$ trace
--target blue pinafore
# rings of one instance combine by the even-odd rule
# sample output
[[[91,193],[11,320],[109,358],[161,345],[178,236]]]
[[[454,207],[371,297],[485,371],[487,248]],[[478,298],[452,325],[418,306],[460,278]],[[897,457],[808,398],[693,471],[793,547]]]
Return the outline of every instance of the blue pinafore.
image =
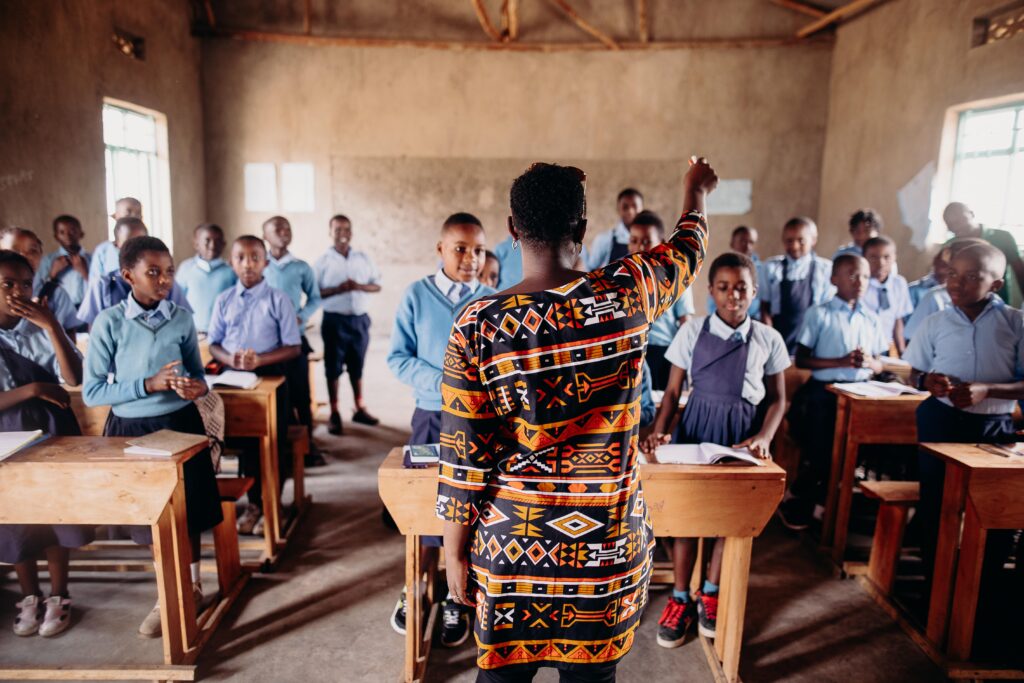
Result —
[[[705,320],[694,347],[689,375],[693,391],[683,412],[676,440],[680,443],[693,443],[708,442],[729,446],[739,443],[753,435],[759,427],[760,417],[758,407],[742,397],[750,340],[722,339],[710,333],[710,316]]]
[[[811,257],[811,265],[807,277],[799,280],[790,280],[789,275],[789,257],[784,257],[782,263],[782,280],[780,284],[780,312],[772,318],[773,326],[783,337],[788,351],[793,354],[796,348],[798,334],[806,312],[813,304],[815,299],[814,284],[816,272],[819,266],[817,260],[812,252]]]

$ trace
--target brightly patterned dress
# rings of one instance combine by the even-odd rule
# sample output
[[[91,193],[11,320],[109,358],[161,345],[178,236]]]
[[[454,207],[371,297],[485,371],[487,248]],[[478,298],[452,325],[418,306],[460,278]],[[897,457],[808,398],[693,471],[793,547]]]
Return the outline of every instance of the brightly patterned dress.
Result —
[[[649,326],[678,299],[694,278],[706,251],[707,225],[701,213],[684,214],[670,239],[650,252],[631,255],[556,289],[529,294],[488,297],[469,304],[454,324],[445,357],[442,390],[443,408],[437,513],[444,519],[473,526],[468,594],[477,604],[475,631],[480,669],[532,663],[596,664],[616,661],[628,652],[646,602],[654,539],[638,479],[637,457],[642,368]]]

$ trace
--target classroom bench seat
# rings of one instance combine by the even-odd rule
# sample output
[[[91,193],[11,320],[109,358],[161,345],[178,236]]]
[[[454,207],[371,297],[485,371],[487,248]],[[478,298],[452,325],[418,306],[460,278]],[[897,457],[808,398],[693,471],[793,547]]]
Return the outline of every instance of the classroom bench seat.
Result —
[[[908,481],[862,481],[860,487],[866,497],[878,500],[880,505],[870,553],[868,568],[868,577],[886,596],[891,593],[895,580],[897,567],[909,510],[919,499],[919,483]]]
[[[223,520],[213,530],[219,589],[222,596],[227,595],[241,574],[241,564],[237,530],[236,503],[253,485],[254,479],[250,477],[219,477],[217,481],[223,516]]]

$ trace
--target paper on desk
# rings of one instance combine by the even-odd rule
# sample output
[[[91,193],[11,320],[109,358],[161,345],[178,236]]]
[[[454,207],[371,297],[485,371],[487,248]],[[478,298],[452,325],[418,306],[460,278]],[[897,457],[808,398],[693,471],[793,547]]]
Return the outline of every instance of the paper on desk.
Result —
[[[127,441],[128,446],[124,450],[125,455],[168,457],[183,452],[203,443],[208,443],[208,438],[205,434],[201,435],[180,432],[164,429],[153,433]]]
[[[883,382],[871,380],[873,381],[845,383],[836,386],[846,392],[870,398],[890,398],[904,394],[915,395],[922,395],[926,393],[909,386],[896,382]]]
[[[43,435],[42,429],[32,431],[0,432],[0,461],[30,445],[42,439]]]
[[[206,375],[205,380],[208,386],[220,385],[225,386],[244,389],[250,389],[256,386],[260,380],[259,376],[252,372],[232,370],[227,370],[217,375]]]
[[[716,444],[707,442],[699,444],[668,444],[659,446],[655,453],[658,462],[668,464],[682,464],[705,465],[717,464],[730,460],[740,460],[758,466],[764,466],[767,462],[756,457],[747,449],[736,449]]]

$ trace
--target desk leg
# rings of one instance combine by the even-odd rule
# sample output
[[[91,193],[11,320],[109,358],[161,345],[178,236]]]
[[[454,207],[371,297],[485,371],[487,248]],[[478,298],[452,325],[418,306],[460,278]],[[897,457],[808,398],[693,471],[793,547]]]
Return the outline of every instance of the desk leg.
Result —
[[[404,682],[409,683],[415,682],[421,641],[422,605],[422,598],[420,586],[420,537],[411,533],[406,535],[406,568],[405,577],[407,602],[406,623],[406,640],[404,670]]]
[[[738,672],[742,640],[753,538],[728,537],[725,542],[723,557],[723,583],[718,621],[727,625],[726,630],[716,638],[716,651],[722,662],[723,671],[727,681],[734,683],[739,680]]]
[[[843,459],[846,452],[850,418],[850,399],[845,396],[838,396],[836,424],[834,435],[829,481],[826,496],[826,501],[821,540],[821,547],[826,548],[831,546],[833,542],[838,502],[837,497],[841,472],[843,468]]]
[[[956,579],[949,624],[948,656],[953,660],[966,661],[970,659],[979,593],[981,575],[983,567],[987,530],[981,527],[977,512],[972,502],[968,501],[966,506]]]
[[[280,459],[283,455],[279,452],[278,413],[278,396],[276,391],[269,399],[267,415],[271,417],[267,432],[270,449],[272,466],[271,471],[271,477],[264,476],[265,483],[270,477],[274,481],[270,498],[264,498],[264,504],[266,508],[266,501],[271,501],[269,513],[270,525],[273,531],[273,540],[275,551],[281,538],[281,489],[283,484],[280,480]]]
[[[186,652],[196,640],[197,627],[187,550],[189,541],[186,518],[183,482],[179,482],[158,521],[153,527],[154,554],[157,570],[157,581],[163,639],[164,659],[166,664],[184,664]]]
[[[835,527],[833,532],[832,555],[833,561],[841,567],[845,553],[849,528],[849,522],[851,511],[856,469],[860,443],[849,434],[846,439],[846,445],[842,463],[841,477],[837,497]]]
[[[933,572],[926,633],[929,640],[940,649],[944,648],[949,617],[957,558],[961,523],[961,517],[966,499],[966,473],[964,469],[948,462],[945,467],[944,486]]]

